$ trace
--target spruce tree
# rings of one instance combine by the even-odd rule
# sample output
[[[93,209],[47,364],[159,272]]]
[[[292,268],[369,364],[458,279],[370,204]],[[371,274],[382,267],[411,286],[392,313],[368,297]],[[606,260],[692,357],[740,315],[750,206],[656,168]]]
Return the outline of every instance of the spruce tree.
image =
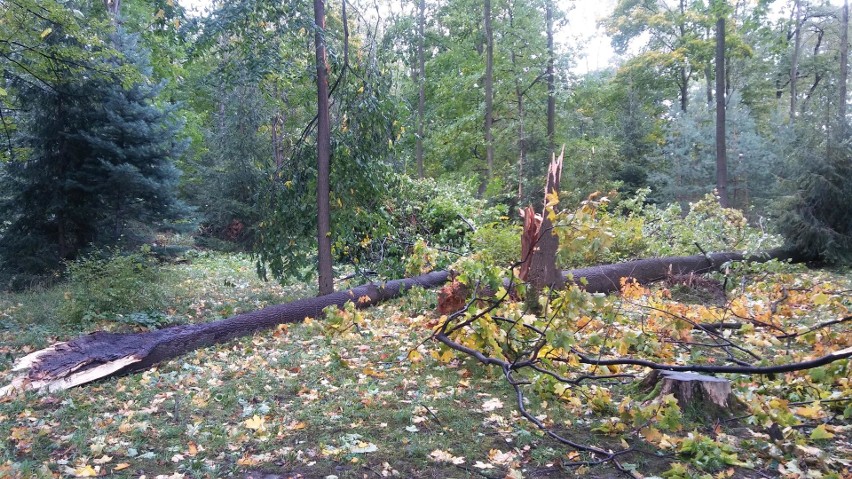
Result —
[[[120,54],[104,63],[90,65],[81,72],[70,72],[60,81],[46,88],[23,84],[18,91],[22,102],[30,107],[22,114],[20,133],[16,140],[27,154],[21,160],[4,165],[1,178],[5,195],[0,201],[0,211],[6,223],[0,233],[0,268],[5,278],[19,284],[31,278],[58,271],[63,261],[73,259],[90,246],[101,247],[132,241],[128,234],[134,225],[150,225],[179,216],[183,207],[176,197],[178,173],[172,162],[183,150],[184,144],[179,138],[181,126],[169,110],[156,104],[157,95],[162,86],[150,83],[147,53],[138,46],[135,38],[119,32],[114,33],[113,46]],[[55,42],[69,41],[57,34]]]

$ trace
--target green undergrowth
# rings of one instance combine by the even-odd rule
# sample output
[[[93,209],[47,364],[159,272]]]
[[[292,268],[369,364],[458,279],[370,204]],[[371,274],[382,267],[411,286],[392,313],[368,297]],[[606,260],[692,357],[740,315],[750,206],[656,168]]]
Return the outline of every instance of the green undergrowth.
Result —
[[[517,413],[516,396],[498,370],[449,354],[428,338],[437,320],[434,291],[416,290],[407,296],[363,311],[347,309],[326,320],[282,326],[172,360],[148,371],[51,394],[26,393],[0,399],[0,477],[131,477],[164,478],[267,477],[614,477],[620,474],[611,463],[589,468],[567,466],[586,457],[550,439]],[[632,381],[614,380],[588,383],[561,397],[527,390],[525,406],[553,430],[576,442],[616,450],[627,440],[641,452],[624,457],[621,464],[648,477],[755,477],[756,472],[776,478],[795,467],[839,478],[852,432],[836,420],[845,416],[841,402],[787,406],[788,402],[812,400],[819,387],[842,381],[843,372],[834,366],[778,378],[738,378],[738,392],[767,401],[742,420],[713,424],[668,402],[659,405],[653,429],[646,426],[642,408],[628,410],[624,398],[641,394]],[[281,286],[256,280],[251,260],[246,256],[193,253],[187,263],[164,265],[159,272],[169,293],[159,312],[172,323],[204,322],[315,294],[312,285]],[[0,384],[12,379],[12,360],[55,341],[66,340],[98,328],[126,331],[144,330],[146,325],[96,318],[86,323],[60,322],[54,315],[67,301],[68,284],[42,291],[0,296]],[[784,308],[804,309],[806,299],[792,291]],[[831,280],[848,289],[849,277],[822,274],[820,281]],[[825,399],[848,400],[849,388]],[[635,349],[643,347],[639,338],[625,337]],[[848,301],[840,300],[822,306],[851,307]],[[770,426],[779,428],[782,439],[772,440]],[[799,315],[802,322],[818,318]]]

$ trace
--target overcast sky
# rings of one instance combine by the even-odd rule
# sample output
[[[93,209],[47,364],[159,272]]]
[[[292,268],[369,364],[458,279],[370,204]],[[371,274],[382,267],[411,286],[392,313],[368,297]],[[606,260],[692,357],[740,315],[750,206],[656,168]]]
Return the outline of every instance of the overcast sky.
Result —
[[[562,42],[582,46],[581,51],[584,58],[578,60],[576,70],[580,73],[605,68],[614,56],[609,39],[597,26],[598,20],[608,15],[614,7],[616,0],[578,0],[570,3],[574,6],[568,15],[568,25],[562,29]],[[210,0],[179,0],[179,3],[191,11],[202,13],[210,4]]]
[[[615,6],[616,0],[576,0],[570,3],[572,8],[568,15],[568,25],[561,30],[561,41],[567,45],[578,45],[581,57],[577,60],[575,69],[576,73],[583,73],[608,67],[614,56],[609,37],[597,26],[599,20],[609,15]],[[181,4],[185,6],[192,11],[201,12],[210,5],[210,0],[179,0]],[[832,4],[841,5],[843,0],[829,0]],[[777,9],[787,2],[777,2]]]

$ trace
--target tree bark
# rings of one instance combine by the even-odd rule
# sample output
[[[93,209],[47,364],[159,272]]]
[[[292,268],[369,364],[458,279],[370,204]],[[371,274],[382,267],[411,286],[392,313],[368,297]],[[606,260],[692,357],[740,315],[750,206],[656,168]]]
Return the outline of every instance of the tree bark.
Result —
[[[688,106],[688,90],[691,73],[687,71],[687,68],[684,64],[679,70],[680,82],[679,80],[680,96],[680,104],[682,112],[687,112]],[[680,15],[678,19],[678,27],[680,34],[679,40],[681,43],[685,41],[686,36],[685,17],[685,8],[686,10],[685,0],[680,0],[679,5],[679,9]]]
[[[669,394],[673,394],[682,410],[698,412],[707,417],[720,418],[730,417],[733,412],[743,410],[743,403],[733,394],[730,380],[718,377],[686,372],[653,370],[642,382],[640,388],[646,390],[653,390],[657,393],[651,401],[656,401]],[[659,385],[659,392],[655,391]]]
[[[438,271],[408,279],[395,280],[380,284],[368,284],[344,291],[274,306],[209,323],[179,326],[141,333],[121,334],[98,331],[65,343],[59,343],[25,357],[18,361],[14,370],[28,370],[24,375],[14,380],[11,385],[0,389],[0,396],[12,389],[46,389],[50,391],[66,389],[104,377],[144,370],[162,361],[178,357],[193,350],[229,341],[279,324],[301,322],[307,317],[320,318],[325,307],[332,306],[341,307],[350,300],[361,309],[394,297],[415,286],[430,288],[444,283],[448,278],[448,272]]]
[[[317,117],[317,183],[318,269],[318,287],[319,295],[326,295],[333,292],[333,278],[331,248],[330,213],[330,130],[328,92],[329,89],[325,39],[325,21],[324,0],[314,0],[314,8],[316,29],[315,36],[316,55],[318,112]]]
[[[789,113],[791,122],[795,122],[797,103],[797,89],[798,67],[799,56],[801,47],[801,0],[794,0],[795,19],[794,28],[794,45],[791,59],[790,78],[790,109]]]
[[[721,17],[717,19],[716,30],[716,143],[716,187],[721,207],[729,207],[727,164],[725,131],[726,111],[725,38],[725,19]]]
[[[532,243],[522,244],[523,261],[530,263],[528,268],[521,267],[521,271],[528,271],[526,279],[530,285],[530,299],[537,302],[538,294],[546,287],[558,289],[564,287],[564,280],[562,272],[557,267],[556,260],[559,243],[549,216],[547,206],[550,196],[559,194],[564,151],[558,157],[554,156],[549,166],[540,222],[534,235]],[[532,208],[528,208],[525,217],[525,228],[532,213]],[[524,238],[528,238],[528,231],[524,231]]]
[[[494,155],[492,131],[493,119],[493,36],[491,12],[491,0],[485,0],[483,3],[483,16],[485,35],[486,68],[484,81],[485,93],[485,107],[484,134],[486,153],[486,169],[478,193],[479,198],[484,195],[486,188],[492,177],[493,173],[493,167]]]
[[[144,370],[160,362],[178,357],[193,350],[221,343],[281,324],[302,322],[306,317],[318,318],[322,316],[322,310],[330,305],[340,307],[351,300],[361,309],[395,297],[415,286],[430,288],[443,284],[451,275],[446,271],[438,271],[407,279],[392,280],[381,284],[367,284],[349,290],[274,306],[209,323],[179,326],[143,333],[120,334],[98,331],[67,342],[58,343],[17,360],[14,370],[22,372],[10,384],[0,389],[0,397],[15,390],[43,390],[52,391],[66,389],[107,377]],[[620,290],[622,278],[631,277],[644,284],[662,280],[673,274],[703,273],[719,269],[725,262],[745,260],[759,262],[775,258],[790,259],[790,254],[782,250],[774,250],[765,254],[746,258],[737,253],[719,253],[681,257],[663,257],[564,271],[563,278],[581,285],[589,292],[606,293]]]
[[[521,83],[521,72],[517,64],[516,53],[513,46],[510,55],[515,78],[515,88],[518,118],[518,181],[517,200],[520,205],[523,197],[523,191],[524,167],[526,155],[525,109],[524,108],[524,94]],[[508,11],[510,25],[510,29],[514,32],[514,16],[513,7],[515,6],[510,3]]]
[[[555,155],[555,82],[554,65],[555,59],[553,25],[553,0],[545,0],[545,6],[547,45],[547,51],[548,57],[546,74],[547,80],[547,90],[548,94],[547,101],[547,131],[548,151]]]
[[[847,131],[847,93],[848,71],[848,57],[849,43],[848,39],[849,19],[849,9],[848,0],[845,0],[842,11],[841,24],[840,59],[839,94],[837,134],[837,143],[839,144],[846,139]]]
[[[416,160],[419,178],[424,178],[423,142],[425,115],[425,83],[426,79],[425,72],[425,0],[419,0],[418,11],[418,50],[417,54],[418,58],[418,102],[416,150]]]

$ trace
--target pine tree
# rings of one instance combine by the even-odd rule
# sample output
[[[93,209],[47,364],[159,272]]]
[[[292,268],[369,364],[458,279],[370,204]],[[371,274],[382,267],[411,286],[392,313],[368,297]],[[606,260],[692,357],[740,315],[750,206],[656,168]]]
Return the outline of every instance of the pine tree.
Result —
[[[62,261],[72,259],[91,246],[99,247],[130,243],[134,238],[127,234],[137,225],[150,225],[179,215],[184,207],[176,197],[178,173],[172,162],[185,148],[178,136],[182,125],[175,120],[170,110],[154,103],[161,86],[148,82],[150,72],[146,52],[138,46],[135,38],[118,31],[114,36],[114,48],[121,53],[104,64],[93,64],[81,72],[69,72],[62,80],[45,89],[24,85],[19,90],[22,104],[31,106],[21,119],[21,132],[16,140],[28,155],[20,161],[8,163],[0,176],[6,196],[0,199],[0,212],[6,221],[0,237],[0,265],[5,276],[16,283],[59,270]],[[67,41],[62,35],[56,35],[54,41]]]
[[[826,149],[824,135],[800,134],[797,156],[797,162],[790,169],[789,185],[794,193],[778,202],[777,206],[780,213],[779,228],[790,248],[809,258],[822,260],[827,262],[852,264],[852,210],[848,206],[852,197],[852,149],[849,142]]]

